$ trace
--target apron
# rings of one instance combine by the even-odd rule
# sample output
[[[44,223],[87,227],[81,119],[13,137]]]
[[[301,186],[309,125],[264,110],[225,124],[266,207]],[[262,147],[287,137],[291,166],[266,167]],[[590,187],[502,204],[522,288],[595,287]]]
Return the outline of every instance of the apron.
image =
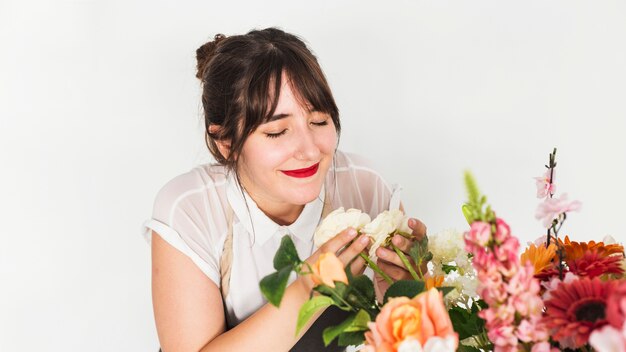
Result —
[[[342,310],[335,306],[331,306],[324,311],[290,351],[293,352],[317,352],[321,351],[334,352],[343,352],[347,349],[337,345],[337,338],[329,346],[325,347],[322,338],[323,331],[326,327],[337,325],[346,319],[350,313]],[[230,206],[226,209],[226,213],[228,228],[224,248],[220,261],[221,286],[220,289],[223,299],[227,296],[229,289],[232,259],[233,237],[233,226],[232,222],[234,214]],[[332,211],[328,194],[326,194],[321,218],[322,219]],[[225,306],[223,311],[227,312]]]
[[[346,348],[337,345],[337,338],[328,347],[324,346],[322,335],[324,329],[330,326],[337,325],[347,318],[350,313],[342,310],[335,306],[331,306],[324,311],[290,351],[293,352],[316,352],[320,351],[337,352],[343,352]],[[228,230],[223,252],[220,258],[221,289],[222,297],[226,297],[229,291],[229,286],[232,258],[233,236],[232,225],[233,221],[233,210],[229,207],[226,211]],[[321,218],[322,219],[333,210],[330,201],[329,193],[326,193]]]

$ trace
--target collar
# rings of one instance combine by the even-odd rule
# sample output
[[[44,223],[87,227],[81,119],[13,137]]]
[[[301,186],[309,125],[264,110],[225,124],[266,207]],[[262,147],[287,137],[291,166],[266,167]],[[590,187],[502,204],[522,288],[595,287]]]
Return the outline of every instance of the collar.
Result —
[[[255,246],[261,246],[278,233],[282,236],[288,233],[292,234],[303,242],[312,242],[314,232],[320,221],[324,204],[325,192],[323,185],[319,197],[306,204],[303,210],[296,220],[291,225],[283,226],[276,223],[272,220],[258,207],[256,203],[245,190],[243,192],[237,181],[233,172],[229,172],[227,178],[227,199],[234,213],[248,233],[251,241]]]

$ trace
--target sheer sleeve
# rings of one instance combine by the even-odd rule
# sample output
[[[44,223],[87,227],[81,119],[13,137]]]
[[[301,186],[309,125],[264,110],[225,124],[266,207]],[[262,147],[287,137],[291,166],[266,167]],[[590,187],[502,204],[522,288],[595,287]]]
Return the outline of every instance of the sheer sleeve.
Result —
[[[144,235],[147,241],[151,242],[151,234],[153,230],[172,246],[190,258],[201,270],[208,277],[219,287],[220,283],[219,266],[219,253],[221,253],[220,238],[220,231],[212,222],[214,210],[211,205],[217,202],[210,202],[211,185],[206,185],[194,170],[175,178],[166,184],[158,193],[154,202],[152,218],[144,222],[143,227]]]
[[[336,156],[336,165],[329,175],[330,181],[333,205],[336,208],[342,206],[346,208],[357,208],[367,213],[373,218],[385,210],[395,209],[399,208],[402,188],[396,184],[390,185],[384,179],[376,170],[370,161],[360,156],[354,154],[338,152]]]

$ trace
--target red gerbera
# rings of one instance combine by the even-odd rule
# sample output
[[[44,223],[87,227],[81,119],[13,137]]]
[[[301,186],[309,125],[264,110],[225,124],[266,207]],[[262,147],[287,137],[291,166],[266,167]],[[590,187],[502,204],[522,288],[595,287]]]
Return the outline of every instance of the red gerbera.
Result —
[[[595,249],[590,249],[577,258],[565,261],[570,271],[578,276],[592,278],[606,274],[612,274],[621,275],[625,273],[621,265],[623,259],[622,255],[611,255],[607,256]]]
[[[561,347],[578,348],[586,344],[592,331],[607,324],[606,315],[606,307],[608,295],[616,285],[615,281],[602,281],[598,278],[593,279],[586,277],[567,283],[561,282],[555,290],[550,293],[550,298],[545,302],[546,312],[543,320],[551,332],[554,340],[558,341]]]

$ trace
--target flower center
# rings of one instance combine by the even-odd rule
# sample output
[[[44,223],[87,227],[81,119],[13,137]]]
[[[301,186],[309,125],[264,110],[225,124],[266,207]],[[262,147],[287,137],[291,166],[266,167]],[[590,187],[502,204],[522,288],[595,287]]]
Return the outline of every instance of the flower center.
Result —
[[[605,302],[598,300],[587,300],[586,302],[582,302],[575,308],[574,313],[578,321],[582,321],[595,322],[601,320],[605,318]]]

